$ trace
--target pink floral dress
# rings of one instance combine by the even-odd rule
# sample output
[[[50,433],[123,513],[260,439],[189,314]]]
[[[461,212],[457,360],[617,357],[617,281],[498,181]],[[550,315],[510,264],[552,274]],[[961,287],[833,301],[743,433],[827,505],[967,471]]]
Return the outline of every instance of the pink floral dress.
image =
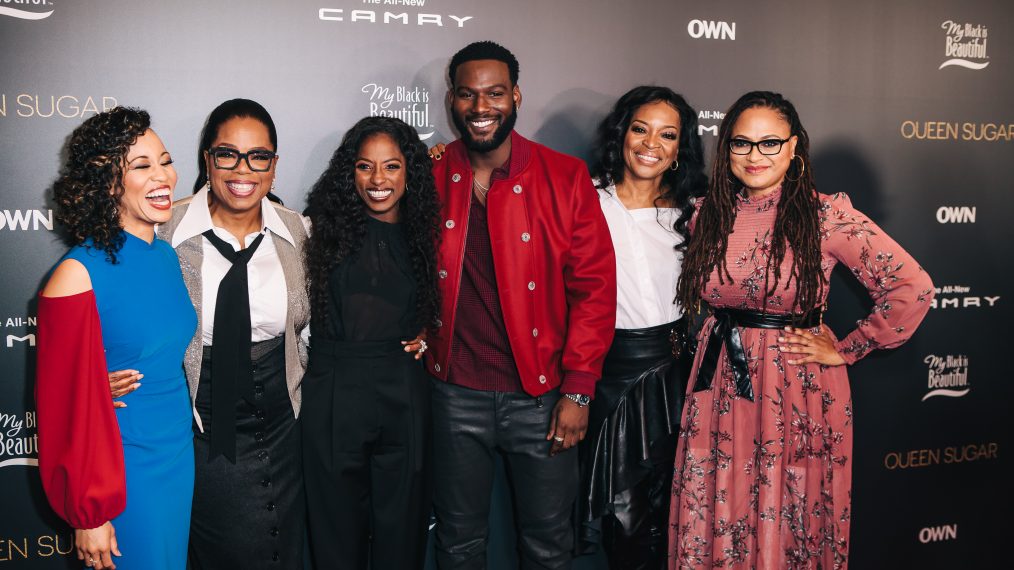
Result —
[[[710,390],[693,392],[706,341],[716,319],[708,317],[698,336],[700,344],[690,379],[676,458],[670,521],[670,568],[788,568],[833,569],[846,568],[849,544],[852,433],[852,410],[846,366],[789,365],[790,355],[779,352],[779,330],[748,328],[740,329],[756,401],[738,397],[724,345]],[[876,348],[895,348],[907,340],[928,311],[934,290],[929,277],[911,256],[863,214],[854,209],[845,194],[820,195],[822,269],[828,277],[836,263],[844,263],[874,299],[873,311],[835,346],[849,365]],[[739,198],[733,232],[730,236],[727,257],[732,280],[721,284],[715,271],[706,285],[705,300],[714,307],[761,311],[767,290],[765,275],[780,189],[762,198]],[[788,314],[796,289],[794,280],[787,291],[782,283],[767,300],[766,312]],[[791,252],[787,252],[780,271],[784,279],[791,271]]]

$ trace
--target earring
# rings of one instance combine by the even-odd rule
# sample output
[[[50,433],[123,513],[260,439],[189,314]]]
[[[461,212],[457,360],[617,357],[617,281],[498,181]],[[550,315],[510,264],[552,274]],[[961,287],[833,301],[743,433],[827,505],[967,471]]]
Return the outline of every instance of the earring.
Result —
[[[673,171],[677,171],[679,166],[679,164],[677,160],[674,160],[670,168]]]
[[[270,191],[271,193],[275,193],[276,190],[276,186],[275,181],[272,181],[271,188],[270,186]]]
[[[202,189],[210,193],[211,191],[210,180],[206,180],[206,181]]]
[[[797,182],[802,176],[805,172],[805,163],[802,158],[802,157],[798,155],[794,155],[791,160],[793,161],[797,158],[799,159],[800,167],[800,171],[795,179],[789,178],[786,173],[785,178],[792,182]]]

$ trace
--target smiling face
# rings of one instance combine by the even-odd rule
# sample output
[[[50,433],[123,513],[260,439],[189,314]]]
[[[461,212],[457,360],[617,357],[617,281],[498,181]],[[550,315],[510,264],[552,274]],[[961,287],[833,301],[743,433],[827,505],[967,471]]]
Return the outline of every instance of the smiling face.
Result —
[[[497,60],[475,60],[462,63],[457,69],[453,89],[448,93],[452,119],[468,149],[477,152],[490,152],[500,147],[508,138],[516,122],[516,111],[521,102],[521,94],[517,85],[512,85],[507,64]]]
[[[259,207],[260,201],[270,190],[275,174],[275,170],[278,158],[274,156],[267,171],[259,172],[252,171],[247,160],[241,159],[233,170],[216,167],[214,159],[206,149],[204,156],[206,161],[213,198],[212,207],[221,208],[234,213],[243,213]],[[234,117],[222,123],[210,148],[214,149],[223,148],[237,150],[240,154],[261,151],[274,154],[275,149],[271,142],[268,127],[258,120],[250,117]]]
[[[660,183],[662,176],[677,158],[679,148],[680,118],[677,110],[663,100],[641,105],[632,116],[623,142],[624,179],[645,180],[654,180]]]
[[[177,175],[171,157],[156,133],[149,129],[129,148],[124,159],[122,182],[124,190],[119,200],[120,223],[125,230],[135,235],[142,236],[150,234],[155,224],[168,222],[171,217],[172,196],[177,180]]]
[[[744,186],[749,195],[762,195],[774,190],[781,184],[794,156],[797,140],[791,133],[790,125],[782,115],[775,110],[764,107],[756,107],[745,110],[740,116],[731,130],[731,141],[742,140],[751,142],[787,140],[777,154],[763,155],[755,144],[746,155],[733,154],[727,147],[723,152],[729,152],[730,166],[733,174]],[[768,142],[769,147],[777,147],[776,142]]]
[[[379,133],[369,137],[361,144],[354,164],[355,172],[354,184],[357,192],[365,204],[369,215],[383,222],[394,223],[399,222],[399,206],[406,190],[405,157],[397,143],[387,134]]]

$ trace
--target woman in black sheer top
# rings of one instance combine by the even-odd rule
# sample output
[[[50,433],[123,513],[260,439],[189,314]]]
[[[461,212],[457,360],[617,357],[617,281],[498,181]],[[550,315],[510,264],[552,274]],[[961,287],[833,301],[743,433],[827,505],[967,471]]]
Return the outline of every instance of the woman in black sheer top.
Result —
[[[306,249],[312,332],[309,369],[303,383],[304,474],[307,494],[312,555],[318,568],[422,568],[429,509],[429,398],[427,377],[418,360],[426,349],[424,330],[436,320],[439,305],[435,249],[439,212],[427,150],[412,127],[394,118],[370,117],[359,121],[345,136],[328,167],[309,194],[307,213],[314,225]]]

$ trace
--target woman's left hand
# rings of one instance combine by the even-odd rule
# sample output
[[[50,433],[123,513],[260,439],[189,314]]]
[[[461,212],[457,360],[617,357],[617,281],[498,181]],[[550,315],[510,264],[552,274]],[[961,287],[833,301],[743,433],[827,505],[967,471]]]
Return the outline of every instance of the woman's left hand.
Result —
[[[788,364],[799,365],[810,363],[815,363],[828,366],[837,366],[845,364],[843,357],[838,353],[834,346],[835,342],[826,325],[821,325],[819,334],[812,334],[808,329],[786,327],[778,339],[779,345],[779,350],[783,352],[799,354],[804,356],[791,360],[787,360]]]
[[[114,400],[114,407],[119,408],[123,408],[128,407],[126,403],[115,400],[138,389],[141,385],[139,381],[145,376],[136,370],[122,370],[108,373],[108,380],[110,385],[111,395]]]
[[[415,352],[414,358],[418,360],[422,358],[423,354],[428,348],[426,341],[426,334],[424,330],[418,334],[416,338],[406,341],[401,341],[405,351],[408,352]]]

